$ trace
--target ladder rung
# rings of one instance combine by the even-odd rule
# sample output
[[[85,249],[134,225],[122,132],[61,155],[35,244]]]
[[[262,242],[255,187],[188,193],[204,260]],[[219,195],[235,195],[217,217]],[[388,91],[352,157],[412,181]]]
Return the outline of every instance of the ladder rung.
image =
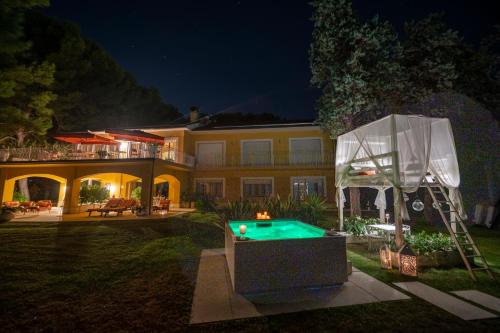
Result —
[[[478,254],[473,254],[475,255],[466,255],[465,257],[469,258],[472,257],[482,257],[482,256]]]
[[[442,210],[443,213],[449,213],[453,212],[456,213],[456,211],[454,210]],[[454,223],[456,223],[455,221]]]
[[[474,268],[472,268],[470,269],[476,271],[483,270],[489,270],[489,268],[487,267],[478,267]]]

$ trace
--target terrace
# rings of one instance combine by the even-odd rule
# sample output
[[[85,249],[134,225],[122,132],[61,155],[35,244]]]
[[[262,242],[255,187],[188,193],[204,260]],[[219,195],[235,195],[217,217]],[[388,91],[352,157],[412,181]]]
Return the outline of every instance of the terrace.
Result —
[[[61,142],[40,147],[6,148],[0,149],[0,162],[33,161],[61,161],[84,160],[111,160],[134,159],[160,159],[191,167],[194,165],[194,157],[179,151],[174,147],[165,144],[165,138],[141,131],[108,130],[102,135],[97,135],[89,132],[73,133],[65,133],[54,136],[55,139]]]

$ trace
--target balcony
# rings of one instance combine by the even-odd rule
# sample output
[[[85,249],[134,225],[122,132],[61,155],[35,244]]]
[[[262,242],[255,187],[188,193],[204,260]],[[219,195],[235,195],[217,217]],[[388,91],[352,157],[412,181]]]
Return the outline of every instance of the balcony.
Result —
[[[247,154],[243,157],[239,154],[226,154],[226,156],[219,154],[213,154],[209,159],[205,158],[202,160],[196,159],[195,166],[198,169],[238,168],[323,168],[334,167],[335,163],[335,157],[333,153],[305,152],[293,152],[283,151],[281,152],[274,152],[271,154],[268,152]]]
[[[181,152],[167,151],[169,152],[162,151],[162,146],[152,145],[144,145],[137,149],[129,149],[126,151],[121,151],[116,146],[96,145],[51,145],[44,147],[8,148],[0,149],[0,163],[5,162],[28,161],[65,161],[88,160],[112,160],[135,159],[147,159],[156,158],[191,167],[194,166],[194,157],[188,154]]]

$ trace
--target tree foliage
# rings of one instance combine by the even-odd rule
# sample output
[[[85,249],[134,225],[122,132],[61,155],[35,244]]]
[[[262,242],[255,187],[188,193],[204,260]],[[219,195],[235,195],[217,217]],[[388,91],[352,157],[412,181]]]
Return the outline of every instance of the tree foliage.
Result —
[[[29,54],[31,43],[24,38],[23,28],[24,14],[25,10],[39,6],[47,5],[47,1],[13,1],[0,2],[0,17],[2,24],[0,32],[0,143],[15,143],[22,146],[26,139],[37,140],[43,140],[45,134],[52,125],[51,121],[52,111],[49,104],[55,100],[55,95],[51,89],[54,79],[54,65],[46,61],[41,61],[37,59],[30,59]]]
[[[310,59],[312,75],[311,83],[322,90],[322,95],[318,102],[319,121],[334,137],[355,127],[367,117],[372,118],[389,112],[396,105],[401,103],[401,95],[405,88],[404,72],[401,65],[402,49],[395,32],[390,24],[376,17],[364,23],[360,22],[353,11],[351,1],[347,0],[317,0],[312,2],[314,9],[312,20],[314,24],[313,39],[310,50]]]

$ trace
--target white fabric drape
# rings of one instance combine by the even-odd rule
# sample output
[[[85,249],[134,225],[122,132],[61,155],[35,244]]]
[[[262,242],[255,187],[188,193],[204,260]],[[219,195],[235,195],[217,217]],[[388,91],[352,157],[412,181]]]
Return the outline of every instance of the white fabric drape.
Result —
[[[450,198],[461,216],[464,216],[460,192],[458,190],[460,179],[455,147],[450,123],[448,119],[442,118],[432,118],[420,116],[392,115],[356,129],[337,138],[336,165],[336,187],[396,187],[401,189],[401,196],[393,199],[399,201],[403,218],[408,219],[408,214],[403,194],[417,191],[420,186],[425,175],[429,172],[436,176],[441,183],[450,190]],[[364,174],[365,169],[376,174]],[[378,199],[383,199],[379,191]]]

